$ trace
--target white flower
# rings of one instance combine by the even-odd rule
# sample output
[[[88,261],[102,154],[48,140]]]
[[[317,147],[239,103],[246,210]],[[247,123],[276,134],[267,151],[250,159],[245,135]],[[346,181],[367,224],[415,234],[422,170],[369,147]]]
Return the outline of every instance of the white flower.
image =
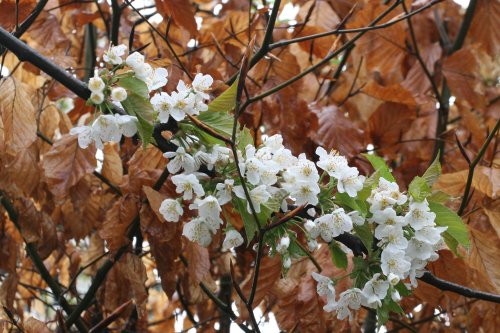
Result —
[[[218,183],[216,186],[216,191],[217,189],[216,195],[220,205],[223,205],[231,201],[232,197],[232,193],[234,186],[234,180],[232,179],[227,179],[222,183]]]
[[[75,127],[70,130],[70,134],[73,135],[78,135],[78,143],[80,147],[80,148],[84,149],[88,147],[91,144],[93,139],[92,134],[92,128],[89,126],[82,126],[78,127]]]
[[[220,206],[216,197],[210,195],[202,199],[196,199],[194,204],[190,205],[190,209],[197,209],[200,216],[206,219],[219,219],[221,210],[222,210]]]
[[[88,88],[92,93],[97,94],[102,94],[103,91],[105,87],[105,84],[101,77],[99,77],[97,68],[94,73],[94,77],[93,77],[89,79]]]
[[[433,245],[437,244],[441,239],[441,234],[448,229],[446,228],[448,227],[440,227],[426,226],[421,229],[415,231],[415,235],[414,236],[417,240]]]
[[[191,241],[196,242],[202,246],[206,247],[210,244],[212,240],[212,236],[209,228],[205,223],[203,218],[195,218],[189,222],[184,225],[183,230],[183,235]]]
[[[224,240],[222,250],[227,250],[231,248],[237,247],[243,244],[244,243],[244,239],[243,238],[239,232],[233,229],[226,231],[226,235]]]
[[[117,102],[121,102],[127,99],[127,92],[124,88],[120,87],[115,87],[117,88],[113,88],[111,92],[111,97],[113,101]]]
[[[147,85],[150,92],[154,90],[158,89],[166,85],[168,81],[167,76],[168,78],[168,71],[164,68],[155,68],[151,76],[146,80]]]
[[[411,262],[411,268],[409,273],[409,277],[411,284],[411,286],[416,287],[417,287],[418,284],[416,278],[420,277],[423,275],[425,266],[427,265],[427,261],[425,260],[417,259],[413,259]]]
[[[135,71],[136,68],[139,68],[143,66],[144,64],[144,56],[137,52],[133,52],[133,53],[129,55],[126,59],[126,64],[131,67]]]
[[[407,200],[407,196],[399,192],[399,187],[397,183],[395,182],[391,182],[382,177],[379,180],[378,189],[379,191],[386,192],[386,194],[395,200],[397,205],[403,205]]]
[[[180,217],[183,213],[183,210],[180,204],[177,200],[166,198],[161,204],[159,211],[165,219],[166,221],[171,222],[178,222]]]
[[[403,250],[407,248],[408,244],[408,240],[404,236],[403,229],[399,226],[389,225],[384,226],[380,226],[376,228],[375,233],[375,237],[380,240],[381,240],[378,245],[380,246],[384,245],[388,248],[399,249]]]
[[[186,114],[193,115],[199,114],[194,110],[194,102],[195,102],[193,97],[184,93],[178,93],[174,91],[167,97],[171,107],[170,114],[176,121],[184,120]]]
[[[360,226],[364,224],[365,223],[365,219],[363,216],[362,217],[358,211],[353,211],[349,213],[348,214],[348,215],[351,219],[353,223],[354,224]]]
[[[428,226],[435,226],[434,220],[435,221],[436,214],[430,211],[428,204],[426,199],[422,202],[411,202],[409,206],[409,212],[405,216],[406,221],[413,229],[418,230]]]
[[[399,276],[396,275],[392,273],[389,273],[389,276],[388,274],[387,279],[392,286],[394,286],[398,284],[400,280]]]
[[[71,98],[67,97],[63,97],[63,98],[58,99],[55,104],[56,108],[61,111],[65,113],[69,113],[70,111],[74,109],[74,100]]]
[[[342,193],[346,192],[350,197],[355,197],[358,191],[359,191],[363,188],[363,184],[365,177],[359,175],[358,169],[354,167],[340,168],[337,187],[338,191]]]
[[[366,306],[374,308],[381,306],[381,302],[386,296],[390,285],[388,281],[379,279],[381,273],[376,273],[365,285],[362,291],[365,299]]]
[[[96,143],[97,149],[103,149],[104,147],[102,142],[119,142],[121,138],[122,133],[116,118],[114,115],[100,115],[95,121],[92,126],[92,136]]]
[[[147,84],[152,78],[154,74],[154,70],[152,66],[148,63],[144,63],[141,65],[133,68],[136,78],[140,79],[141,80]]]
[[[114,46],[110,46],[110,48],[104,53],[103,58],[104,61],[112,65],[118,65],[122,64],[123,60],[122,57],[125,53],[127,49],[126,45],[121,44],[121,45]]]
[[[376,190],[372,191],[371,197],[366,200],[370,203],[370,207],[369,210],[374,214],[387,208],[392,208],[393,205],[396,204],[396,200],[390,196],[388,192],[378,192]]]
[[[215,165],[224,165],[228,163],[230,159],[231,154],[231,150],[228,148],[217,144],[212,147],[212,150],[210,154],[212,162]]]
[[[335,289],[332,280],[328,277],[322,275],[315,272],[312,272],[312,276],[315,281],[317,281],[317,291],[318,295],[323,296],[327,296],[332,293],[334,297],[335,295]]]
[[[200,73],[197,73],[192,83],[192,87],[196,93],[198,95],[203,99],[208,99],[209,97],[208,93],[206,92],[210,89],[213,82],[213,78],[209,75],[204,75]]]
[[[320,234],[322,238],[325,242],[330,242],[334,238],[345,232],[350,232],[353,226],[351,218],[345,213],[343,208],[339,208],[330,214],[324,215],[318,218],[314,221],[318,227]]]
[[[276,251],[281,254],[282,254],[286,253],[290,244],[290,238],[286,235],[280,239],[278,244],[276,246]]]
[[[102,93],[91,93],[90,100],[93,104],[99,105],[99,104],[103,103],[104,99],[104,94]]]
[[[339,295],[339,299],[335,308],[337,311],[337,319],[342,320],[349,316],[349,319],[352,320],[350,309],[357,310],[361,307],[361,303],[363,299],[363,294],[361,290],[357,288],[353,288],[345,291]]]
[[[304,222],[304,227],[309,234],[310,237],[314,239],[318,237],[320,233],[320,228],[319,230],[318,224],[310,220],[306,220],[305,224]]]
[[[432,245],[429,244],[425,242],[420,241],[415,238],[412,238],[409,242],[406,251],[406,255],[412,258],[424,260],[429,259],[434,250],[433,249]]]
[[[302,181],[312,183],[317,183],[319,180],[319,176],[318,172],[314,163],[306,158],[305,154],[300,154],[298,159],[296,165],[293,166],[287,169],[287,172],[298,181]]]
[[[166,152],[162,155],[170,160],[167,165],[167,168],[170,173],[173,174],[177,173],[181,168],[187,173],[191,173],[195,171],[195,164],[196,164],[194,159],[191,155],[187,153],[183,147],[178,147],[176,152]]]
[[[309,249],[311,252],[315,251],[318,247],[318,242],[314,239],[309,239],[308,241],[307,239],[307,244]]]
[[[273,152],[273,155],[272,160],[276,163],[277,163],[280,169],[285,169],[290,167],[297,163],[298,159],[294,156],[292,154],[290,150],[285,148],[282,148],[278,150]]]
[[[183,193],[183,200],[191,200],[193,197],[193,192],[198,196],[203,196],[205,193],[197,177],[193,174],[180,174],[174,175],[171,179],[173,183],[176,187],[176,193]]]
[[[274,152],[278,151],[284,148],[283,143],[283,139],[281,135],[279,134],[275,134],[275,135],[268,137],[264,140],[264,146],[269,148]]]
[[[127,137],[131,137],[135,135],[137,132],[137,125],[138,121],[137,117],[133,116],[125,115],[121,115],[115,114],[116,121],[120,130],[123,135]]]
[[[256,213],[260,213],[261,210],[260,205],[266,202],[271,198],[271,194],[267,191],[267,187],[264,185],[260,185],[250,191],[249,194],[252,203]],[[247,200],[243,187],[240,185],[234,187],[234,192],[239,198]],[[247,202],[247,212],[252,213],[251,207],[249,202]]]
[[[316,216],[316,212],[315,208],[309,208],[306,212],[309,216],[314,217]]]
[[[320,158],[318,162],[316,163],[318,167],[322,169],[328,173],[332,177],[339,178],[339,171],[344,168],[348,167],[347,159],[343,156],[339,155],[335,152],[331,152],[329,155],[324,148],[317,146],[316,153]]]
[[[290,197],[294,198],[297,206],[308,204],[317,205],[319,201],[317,196],[320,192],[320,186],[315,182],[298,181],[292,186],[285,187],[290,193]]]
[[[411,264],[407,259],[404,251],[391,248],[387,248],[382,251],[381,258],[381,267],[382,271],[386,276],[392,273],[397,276],[401,279],[404,279],[409,270],[410,270]]]
[[[391,298],[394,302],[398,302],[402,299],[399,293],[396,289],[393,289],[391,292]]]

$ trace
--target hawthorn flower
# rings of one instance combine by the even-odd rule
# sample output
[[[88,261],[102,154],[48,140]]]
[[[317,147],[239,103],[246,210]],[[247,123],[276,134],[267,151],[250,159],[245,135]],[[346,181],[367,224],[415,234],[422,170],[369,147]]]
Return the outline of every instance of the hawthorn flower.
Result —
[[[359,191],[363,188],[363,183],[366,177],[359,175],[358,169],[354,167],[350,167],[346,168],[345,167],[340,169],[338,173],[339,177],[338,178],[337,188],[340,193],[347,193],[351,197],[355,197]]]
[[[406,223],[410,225],[413,229],[418,230],[428,226],[435,226],[434,220],[435,221],[436,214],[430,211],[430,209],[427,200],[422,201],[424,202],[411,202],[409,206],[409,212],[405,216]]]
[[[332,281],[329,277],[324,276],[315,272],[312,272],[312,276],[313,278],[317,283],[317,292],[319,296],[324,296],[333,295],[335,298],[335,290],[334,285]]]
[[[173,199],[167,198],[161,204],[159,211],[165,219],[166,221],[171,222],[178,222],[181,215],[182,217],[183,214],[183,210],[179,202],[178,201]]]
[[[71,98],[67,97],[63,97],[63,98],[58,99],[55,104],[56,108],[61,111],[65,113],[69,113],[70,111],[74,109],[74,100]]]
[[[91,93],[90,100],[92,103],[98,105],[104,102],[104,94],[102,93]]]
[[[427,244],[434,245],[438,243],[441,239],[441,234],[448,229],[446,228],[448,227],[440,227],[426,226],[416,231],[414,236],[416,240],[427,243]]]
[[[386,296],[390,285],[388,281],[380,279],[380,273],[376,273],[365,285],[362,291],[363,295],[365,299],[366,306],[374,308],[381,306],[381,302]]]
[[[212,240],[212,236],[209,228],[205,222],[203,218],[195,218],[189,222],[184,225],[183,230],[183,235],[191,241],[196,242],[202,246],[205,247],[209,246]]]
[[[216,197],[210,195],[202,199],[196,199],[194,204],[190,205],[190,209],[197,209],[200,216],[207,219],[219,219],[221,210],[222,210]]]
[[[98,94],[102,95],[102,93],[105,87],[105,84],[101,77],[99,77],[98,70],[96,69],[94,73],[94,77],[93,77],[89,79],[88,88],[93,94]],[[97,103],[95,104],[99,104],[101,103]]]
[[[108,50],[104,53],[103,58],[104,61],[109,64],[114,65],[118,65],[122,64],[123,60],[122,57],[125,53],[127,49],[126,45],[121,44],[121,45],[114,46],[110,46]]]
[[[127,137],[131,137],[135,135],[137,132],[137,125],[138,121],[137,117],[133,116],[125,115],[121,115],[115,114],[116,121],[120,130],[120,131],[123,135]]]
[[[243,238],[239,232],[233,229],[226,231],[226,235],[224,240],[223,243],[222,249],[224,250],[228,250],[231,248],[237,247],[243,244],[244,243],[244,239]]]
[[[220,205],[223,205],[231,201],[232,197],[232,193],[234,186],[234,180],[232,179],[227,179],[222,183],[218,183],[216,186],[216,191],[217,189],[216,195]]]
[[[78,137],[78,143],[80,148],[85,149],[91,144],[93,140],[92,133],[92,128],[89,126],[82,126],[78,127],[75,127],[71,129],[70,130],[70,134],[73,135],[77,135]]]
[[[171,179],[173,183],[176,187],[176,193],[183,193],[183,200],[191,200],[193,197],[193,193],[199,196],[203,196],[205,193],[197,177],[193,174],[180,174],[174,175]]]
[[[397,276],[401,279],[404,279],[409,270],[410,270],[411,264],[407,259],[403,250],[396,249],[392,248],[387,248],[382,251],[381,258],[381,268],[383,273],[387,276],[391,273]]]
[[[162,155],[170,160],[167,165],[167,170],[172,174],[177,173],[181,168],[187,173],[191,173],[195,171],[195,161],[193,157],[188,153],[187,153],[183,147],[178,147],[176,152],[166,152]]]
[[[256,213],[260,213],[261,209],[260,205],[266,202],[271,198],[271,194],[267,190],[266,185],[259,185],[250,191],[249,194],[251,200]],[[237,197],[247,200],[243,187],[240,185],[234,187],[234,191]],[[249,202],[247,202],[247,212],[252,213],[251,207]]]
[[[290,244],[290,238],[287,236],[289,235],[286,235],[280,239],[278,244],[276,246],[276,251],[281,254],[285,254],[287,251]]]
[[[323,147],[317,147],[316,151],[316,155],[318,155],[320,159],[316,164],[320,168],[327,172],[331,177],[339,178],[339,171],[344,168],[348,167],[347,159],[343,156],[339,155],[335,152],[328,153]]]
[[[92,126],[92,135],[96,143],[97,149],[104,149],[103,142],[119,142],[121,138],[122,134],[117,119],[114,115],[100,115],[94,122]]]
[[[132,68],[133,69],[140,68],[143,64],[144,66],[144,61],[145,59],[143,55],[142,55],[138,52],[133,52],[133,53],[129,55],[126,59],[126,64]]]
[[[117,88],[113,88],[111,92],[111,97],[113,101],[117,102],[121,102],[127,99],[127,92],[124,88],[120,87],[115,87]]]
[[[210,89],[213,82],[213,78],[209,75],[204,75],[200,73],[198,73],[193,80],[192,85],[193,90],[194,89],[195,93],[203,99],[208,99],[209,97],[208,93],[206,92]]]

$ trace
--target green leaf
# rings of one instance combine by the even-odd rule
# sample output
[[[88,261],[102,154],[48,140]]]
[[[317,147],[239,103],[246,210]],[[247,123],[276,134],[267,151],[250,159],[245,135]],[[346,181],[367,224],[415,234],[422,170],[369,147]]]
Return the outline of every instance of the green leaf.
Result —
[[[422,177],[429,187],[431,187],[441,174],[441,166],[439,160],[440,157],[438,153],[435,159],[429,167],[425,172]]]
[[[389,319],[389,310],[384,307],[380,307],[376,309],[377,315],[377,326],[381,327],[380,326],[385,324]]]
[[[154,112],[153,108],[151,104],[148,99],[138,95],[134,93],[130,93],[125,101],[121,102],[125,110],[129,115],[136,116],[138,119],[138,125],[137,123],[139,137],[143,142],[144,147],[148,145],[152,140]]]
[[[237,91],[238,79],[236,79],[232,85],[225,91],[212,101],[208,106],[208,112],[220,112],[227,113],[231,111],[235,108],[236,102],[236,95]]]
[[[238,141],[237,146],[239,150],[244,151],[246,146],[250,144],[253,145],[254,143],[253,137],[249,129],[245,127],[244,127],[242,131],[239,132]]]
[[[411,291],[407,288],[403,281],[400,281],[395,287],[395,288],[403,298],[404,297],[411,295]]]
[[[330,243],[330,247],[333,263],[339,268],[343,269],[347,269],[348,263],[348,261],[346,253],[334,242]]]
[[[427,182],[426,182],[424,178],[417,176],[412,180],[412,181],[409,186],[408,191],[413,198],[414,199],[419,202],[421,202],[426,198],[431,195],[431,190]]]
[[[446,232],[454,239],[460,244],[466,247],[470,247],[470,241],[468,235],[468,230],[462,220],[455,212],[444,206],[438,203],[433,202],[429,202],[430,210],[436,214],[436,221],[435,221],[438,226],[447,226],[448,228]]]
[[[372,250],[373,236],[373,234],[368,223],[364,222],[366,223],[360,226],[356,225],[352,227],[355,233],[361,240],[367,249],[370,254]]]
[[[206,111],[201,113],[198,117],[198,119],[207,125],[211,128],[224,135],[231,138],[233,128],[234,118],[230,114],[223,112],[212,112]]]
[[[146,83],[141,80],[134,77],[124,77],[118,81],[118,85],[124,88],[128,91],[128,94],[132,93],[144,98],[148,99],[149,97],[149,91],[147,86]]]
[[[441,191],[434,191],[430,197],[427,200],[442,204],[446,202],[450,199],[450,195]]]
[[[257,232],[257,226],[254,218],[247,210],[247,204],[245,200],[238,198],[233,198],[232,202],[235,208],[241,215],[244,225],[245,231],[247,238],[247,244],[250,244]]]
[[[446,231],[442,234],[442,236],[446,244],[451,251],[458,257],[462,257],[462,256],[458,251],[458,241],[454,238]]]
[[[380,173],[380,176],[391,182],[396,182],[396,181],[391,172],[384,159],[383,158],[376,155],[370,154],[363,154],[364,157],[368,159],[369,163],[370,162],[374,169]]]

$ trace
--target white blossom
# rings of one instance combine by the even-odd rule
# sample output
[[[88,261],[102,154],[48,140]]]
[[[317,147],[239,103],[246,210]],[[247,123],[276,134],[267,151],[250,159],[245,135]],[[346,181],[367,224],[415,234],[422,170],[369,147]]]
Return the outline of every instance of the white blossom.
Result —
[[[137,132],[137,125],[138,121],[137,117],[133,116],[125,115],[121,115],[115,114],[114,117],[115,115],[116,122],[122,134],[127,137],[131,137],[135,135]]]
[[[178,222],[180,217],[183,213],[183,211],[182,207],[178,201],[173,199],[167,198],[161,204],[159,211],[165,219],[166,221],[171,222]]]
[[[113,65],[118,65],[122,64],[123,60],[122,57],[125,53],[127,49],[126,45],[121,44],[121,45],[114,46],[110,46],[108,50],[104,52],[103,59],[106,63]]]
[[[97,94],[101,94],[102,96],[102,93],[105,87],[105,84],[101,77],[99,76],[97,68],[94,73],[94,77],[93,77],[89,79],[88,88],[92,93]],[[101,103],[96,103],[99,104]]]
[[[190,209],[197,209],[200,216],[206,219],[219,219],[221,210],[222,210],[216,197],[209,195],[202,199],[197,198],[191,206],[190,204]]]
[[[320,188],[318,184],[314,182],[314,183],[303,181],[298,181],[292,186],[288,186],[284,188],[290,192],[290,196],[295,199],[295,204],[299,206],[302,205],[309,204],[313,205],[317,205],[319,201],[317,196],[320,192]]]
[[[392,273],[397,276],[401,279],[404,279],[409,270],[410,270],[411,264],[407,259],[403,250],[400,250],[391,248],[387,248],[382,251],[381,258],[381,267],[382,271],[386,276]]]
[[[354,167],[343,167],[338,172],[339,176],[338,179],[337,188],[340,193],[347,193],[351,197],[355,197],[359,191],[363,188],[363,183],[366,177],[359,175],[358,169]]]
[[[120,87],[116,87],[112,89],[111,93],[111,97],[113,101],[117,102],[121,102],[127,99],[127,92],[124,88]]]
[[[167,76],[168,78],[168,71],[164,68],[155,68],[153,72],[152,76],[147,79],[149,80],[146,81],[148,88],[150,92],[154,90],[158,89],[166,85],[168,81]]]
[[[196,242],[202,246],[206,248],[210,244],[212,240],[212,236],[209,228],[205,222],[203,218],[195,218],[189,222],[184,225],[183,230],[183,235],[191,241]]]
[[[416,238],[412,238],[409,242],[406,251],[407,256],[411,257],[412,258],[423,260],[429,259],[434,250],[433,249],[432,245],[429,244],[425,242],[417,240]]]
[[[365,299],[366,306],[374,308],[381,306],[381,302],[386,296],[390,285],[388,281],[380,279],[380,273],[376,273],[365,285],[362,291]]]
[[[353,226],[351,218],[346,214],[343,208],[339,208],[329,214],[326,214],[318,218],[314,221],[318,227],[320,234],[322,238],[325,242],[330,242],[334,238],[345,232],[350,232]]]
[[[339,155],[335,152],[328,153],[323,147],[317,147],[316,152],[320,159],[316,164],[320,168],[327,172],[331,177],[339,178],[340,174],[339,171],[344,168],[348,167],[347,159],[343,156]]]
[[[174,175],[171,179],[173,183],[176,187],[176,193],[183,193],[183,200],[191,200],[193,197],[193,192],[198,196],[203,196],[205,193],[197,177],[193,174],[180,174]]]
[[[276,251],[281,254],[282,254],[286,253],[290,244],[290,239],[287,234],[285,236],[281,238],[276,246]]]
[[[414,236],[416,240],[427,243],[427,244],[434,245],[436,244],[442,239],[441,236],[442,233],[447,230],[447,227],[440,227],[426,226],[416,231]]]
[[[142,55],[138,52],[133,52],[133,53],[129,55],[126,59],[126,64],[132,68],[133,69],[139,68],[144,65],[144,56]]]
[[[187,173],[191,173],[195,171],[195,166],[196,164],[194,158],[188,153],[187,153],[183,147],[178,147],[176,152],[166,152],[162,155],[170,160],[167,165],[168,170],[172,175],[178,172],[182,169]]]
[[[312,276],[315,281],[317,281],[317,292],[319,296],[327,296],[332,293],[334,297],[335,295],[335,290],[334,285],[332,281],[329,277],[324,276],[315,272],[312,272]]]
[[[428,204],[426,199],[422,202],[411,202],[409,206],[409,212],[405,216],[406,221],[413,229],[418,230],[428,226],[434,226],[434,222],[436,215],[435,213],[431,212]]]
[[[223,205],[231,201],[232,197],[232,193],[234,186],[234,180],[232,179],[227,179],[222,183],[218,183],[216,186],[216,191],[217,189],[216,195],[220,205]]]
[[[91,93],[90,100],[92,103],[98,105],[104,102],[104,94],[101,92],[97,93]]]
[[[403,229],[399,226],[391,225],[387,225],[379,229],[380,225],[375,231],[375,237],[380,240],[378,246],[385,246],[386,250],[387,248],[398,249],[403,250],[407,248],[408,244],[408,240],[404,236]]]
[[[194,78],[192,83],[192,87],[197,95],[198,95],[203,99],[208,99],[209,95],[207,93],[210,89],[213,82],[213,78],[209,75],[204,75],[200,73],[198,73]]]
[[[103,142],[119,142],[121,138],[122,134],[117,119],[114,115],[100,115],[94,122],[92,126],[92,136],[95,142],[98,149],[104,149]]]
[[[79,127],[75,127],[70,130],[70,134],[73,135],[78,135],[78,143],[80,148],[84,149],[88,147],[92,142],[93,141],[92,132],[92,128],[89,126],[81,126]]]
[[[227,250],[231,248],[237,247],[243,244],[244,243],[244,239],[243,238],[239,232],[233,229],[226,231],[226,233],[225,238],[223,242],[223,246],[222,248],[223,250]]]
[[[260,213],[261,209],[261,205],[266,202],[271,198],[271,194],[267,190],[266,185],[259,185],[250,191],[249,194],[252,203],[256,213]],[[245,195],[243,187],[240,185],[234,187],[234,191],[237,196],[242,199],[247,199]],[[251,206],[250,208],[250,203],[247,203],[247,212],[252,213]]]
[[[340,321],[348,317],[352,321],[352,316],[350,310],[358,310],[361,306],[363,299],[363,295],[362,291],[358,288],[352,288],[345,291],[339,295],[339,299],[336,305],[335,309],[337,312],[337,317]]]

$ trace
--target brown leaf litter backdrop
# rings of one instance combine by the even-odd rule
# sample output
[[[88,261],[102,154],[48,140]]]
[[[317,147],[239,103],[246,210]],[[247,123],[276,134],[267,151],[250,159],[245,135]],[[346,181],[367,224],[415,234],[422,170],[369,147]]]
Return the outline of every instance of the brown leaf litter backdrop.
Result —
[[[360,154],[372,150],[386,159],[403,190],[441,152],[443,174],[434,187],[451,195],[448,206],[461,214],[470,232],[471,248],[460,258],[442,249],[439,260],[429,266],[435,276],[470,288],[500,294],[500,157],[499,152],[500,0],[472,0],[466,10],[452,1],[312,0],[276,1],[263,1],[159,0],[141,3],[127,0],[106,2],[55,0],[1,0],[0,5],[0,26],[79,79],[87,80],[111,40],[142,51],[152,63],[169,69],[169,91],[176,82],[200,71],[217,79],[211,97],[219,95],[235,79],[246,53],[250,56],[240,120],[250,129],[258,144],[263,136],[281,133],[294,155],[304,151],[311,159],[317,145],[336,149],[366,174],[373,169]],[[183,312],[183,328],[195,327],[199,332],[228,331],[231,319],[250,332],[248,311],[236,292],[250,295],[255,255],[251,245],[236,247],[236,253],[221,252],[221,238],[205,249],[181,236],[182,225],[165,223],[157,208],[163,199],[175,193],[165,171],[167,161],[157,147],[142,148],[136,140],[127,138],[118,145],[106,144],[99,162],[93,149],[82,150],[68,132],[75,124],[84,122],[92,110],[70,90],[35,65],[20,61],[16,55],[0,46],[2,74],[0,85],[0,194],[5,210],[0,211],[0,332],[48,332],[120,330],[124,332],[174,332],[176,317]],[[273,314],[280,329],[289,332],[359,332],[368,313],[362,309],[353,322],[341,321],[324,311],[310,274],[316,268],[308,259],[294,264],[285,279],[281,275],[281,264],[270,258],[262,258],[253,304],[259,305],[265,322]],[[494,332],[500,325],[500,305],[462,296],[421,283],[413,295],[401,303],[407,315],[391,315],[387,331],[458,332]],[[332,263],[326,247],[313,255],[327,276],[343,275]],[[75,108],[67,115],[53,105],[61,97],[75,97]],[[241,230],[242,219],[225,206],[226,222]],[[293,7],[298,11],[295,21],[285,20],[279,15]],[[238,316],[226,305],[236,302]]]

